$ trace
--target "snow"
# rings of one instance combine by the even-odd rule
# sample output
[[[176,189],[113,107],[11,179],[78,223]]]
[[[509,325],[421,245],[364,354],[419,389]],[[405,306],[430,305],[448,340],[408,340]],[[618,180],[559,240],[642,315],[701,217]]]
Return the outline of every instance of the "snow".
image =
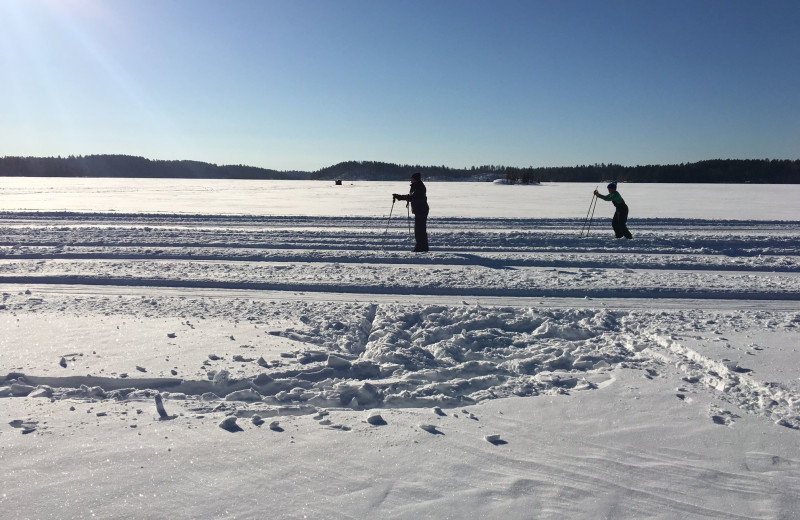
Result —
[[[306,217],[332,216],[387,217],[392,206],[391,193],[407,192],[409,183],[344,181],[339,187],[332,181],[298,181],[122,179],[108,178],[2,178],[0,182],[0,211],[11,210],[141,213],[190,213],[236,215]],[[619,190],[632,208],[631,218],[709,219],[720,220],[798,220],[796,198],[800,191],[799,185],[703,184],[649,184],[619,183]],[[431,191],[431,217],[507,219],[585,218],[594,188],[606,194],[605,184],[567,183],[543,183],[539,185],[502,185],[474,182],[425,182]],[[612,204],[599,201],[595,216],[614,214]],[[394,219],[407,217],[401,202],[394,206]]]
[[[579,237],[595,184],[498,185],[493,183],[429,183],[431,254],[411,254],[406,209],[391,203],[391,193],[405,191],[405,183],[90,179],[1,179],[0,184],[0,328],[0,509],[13,518],[365,518],[791,518],[800,507],[800,363],[800,222],[798,186],[620,184],[619,190],[631,207],[632,241],[613,239],[610,229],[611,204],[598,203],[589,237]]]

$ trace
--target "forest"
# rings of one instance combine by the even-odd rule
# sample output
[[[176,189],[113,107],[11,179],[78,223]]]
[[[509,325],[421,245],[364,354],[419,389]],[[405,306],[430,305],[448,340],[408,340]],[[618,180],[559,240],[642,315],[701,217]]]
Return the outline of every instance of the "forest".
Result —
[[[130,178],[218,178],[241,179],[295,179],[310,178],[307,172],[284,172],[243,165],[230,165],[220,166],[204,162],[185,160],[152,160],[142,157],[122,155],[90,155],[86,156],[52,157],[0,157],[0,176],[31,177],[107,177]]]
[[[602,164],[553,167],[520,167],[496,165],[474,166],[462,169],[443,166],[404,165],[372,161],[347,161],[312,172],[298,171],[280,171],[244,165],[220,165],[188,160],[153,160],[141,157],[122,155],[89,155],[63,157],[0,157],[0,177],[110,177],[133,178],[189,178],[331,180],[363,181],[374,180],[394,181],[408,179],[413,172],[420,172],[424,180],[447,181],[490,181],[501,179],[515,183],[554,182],[601,182],[610,180],[647,183],[766,183],[777,184],[800,183],[800,160],[738,159],[719,159],[669,165],[624,166],[617,164]]]

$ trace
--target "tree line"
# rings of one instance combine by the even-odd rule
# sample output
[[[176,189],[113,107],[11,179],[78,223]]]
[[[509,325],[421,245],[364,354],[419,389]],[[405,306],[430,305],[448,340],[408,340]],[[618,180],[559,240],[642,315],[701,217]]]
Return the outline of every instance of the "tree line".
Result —
[[[498,165],[483,165],[459,169],[445,166],[404,165],[372,161],[347,161],[312,172],[298,171],[280,171],[243,165],[217,165],[198,161],[178,160],[152,160],[141,157],[122,155],[91,155],[62,157],[0,157],[0,176],[33,177],[85,177],[272,179],[359,180],[407,181],[413,172],[420,172],[425,180],[454,181],[490,181],[498,179],[521,183],[544,182],[602,182],[610,180],[649,183],[800,183],[800,160],[758,160],[720,159],[670,165],[623,166],[616,164],[600,164],[563,167],[518,167]]]
[[[152,160],[142,157],[122,155],[91,155],[87,156],[51,157],[0,157],[0,176],[37,177],[107,177],[130,178],[215,178],[238,179],[297,179],[310,177],[307,172],[284,172],[243,165],[228,165],[220,166],[204,162],[184,160]]]

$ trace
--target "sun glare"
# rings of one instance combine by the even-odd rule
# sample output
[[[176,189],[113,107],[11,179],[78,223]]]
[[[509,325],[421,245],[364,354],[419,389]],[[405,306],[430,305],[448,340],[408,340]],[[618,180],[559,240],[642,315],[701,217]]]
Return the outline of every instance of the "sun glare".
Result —
[[[154,118],[151,99],[130,67],[127,40],[131,34],[120,11],[111,2],[98,0],[0,0],[0,60],[8,79],[0,89],[14,103],[8,107],[15,132],[24,136],[25,147],[33,154],[39,148],[58,151],[106,149],[111,127],[119,124],[119,118],[111,117],[112,113],[133,114],[154,125]]]
[[[98,18],[105,18],[109,12],[107,0],[41,0],[44,5],[51,9],[67,14],[71,14],[76,16]]]

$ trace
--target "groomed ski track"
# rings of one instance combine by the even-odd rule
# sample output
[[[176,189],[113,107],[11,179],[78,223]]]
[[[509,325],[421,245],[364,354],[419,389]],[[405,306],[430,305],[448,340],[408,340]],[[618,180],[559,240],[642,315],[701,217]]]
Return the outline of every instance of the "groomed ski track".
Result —
[[[382,218],[352,217],[268,217],[211,215],[26,212],[0,212],[0,284],[9,287],[36,286],[39,290],[65,292],[167,291],[232,297],[358,301],[370,300],[459,304],[466,299],[489,305],[537,305],[593,307],[601,304],[617,307],[696,305],[696,300],[755,301],[753,305],[795,309],[800,295],[800,223],[777,221],[720,221],[676,219],[644,219],[630,223],[636,234],[634,241],[614,240],[602,222],[598,222],[589,237],[579,237],[579,219],[430,219],[431,254],[412,254],[405,219],[389,222]]]
[[[27,291],[40,296],[76,297],[87,296],[98,297],[141,296],[191,298],[237,299],[259,301],[305,301],[371,303],[381,304],[390,303],[405,305],[442,305],[449,306],[474,305],[515,307],[520,308],[535,307],[560,309],[573,308],[635,310],[656,308],[665,310],[692,309],[707,307],[722,310],[765,310],[785,312],[797,311],[800,306],[795,299],[779,300],[736,299],[652,298],[599,298],[487,296],[483,297],[410,294],[389,294],[234,289],[106,285],[34,284],[2,283],[0,287],[0,292],[15,293]]]

